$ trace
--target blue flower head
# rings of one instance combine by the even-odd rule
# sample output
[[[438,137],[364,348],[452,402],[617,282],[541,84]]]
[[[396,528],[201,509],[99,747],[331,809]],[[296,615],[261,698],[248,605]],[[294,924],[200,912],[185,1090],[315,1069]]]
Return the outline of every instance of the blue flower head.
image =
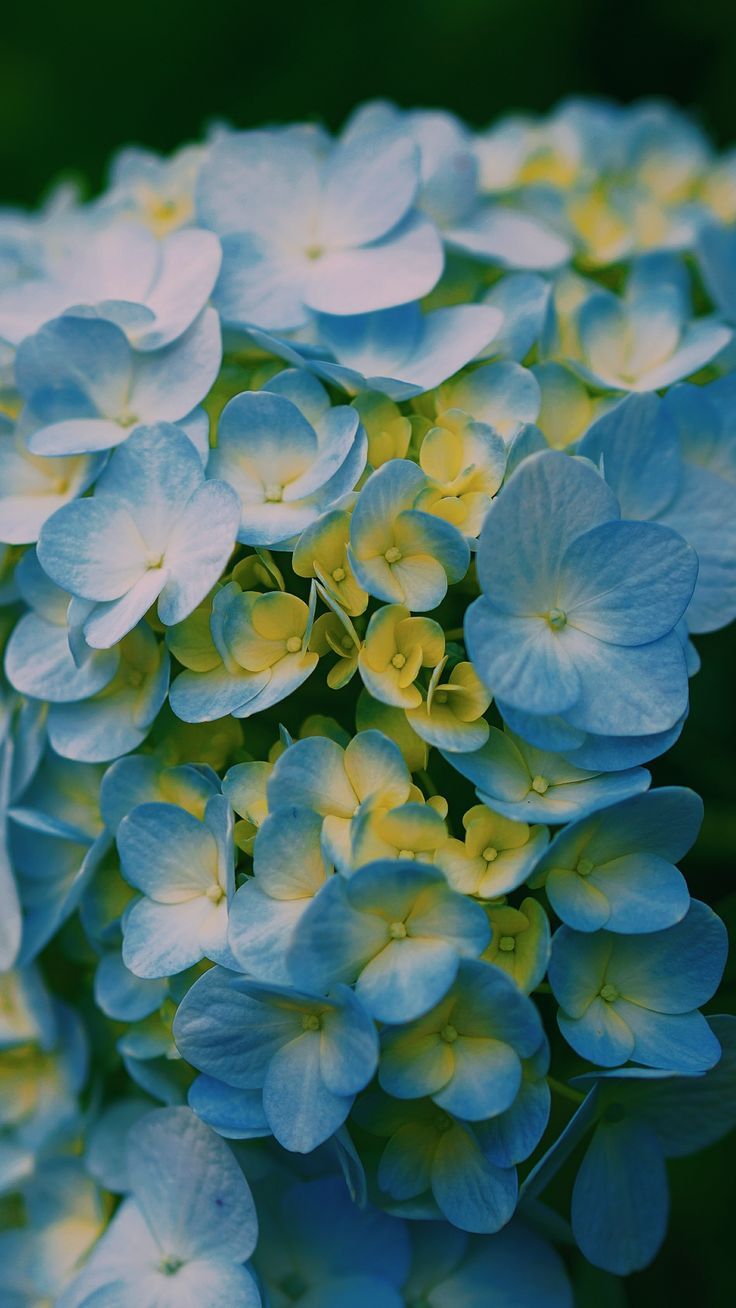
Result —
[[[674,629],[691,597],[697,574],[697,556],[674,531],[658,524],[620,521],[617,499],[590,465],[553,450],[525,459],[489,511],[479,545],[478,574],[484,595],[469,608],[465,628],[469,652],[480,675],[500,702],[532,715],[559,715],[576,728],[600,734],[637,735],[666,731],[678,721],[687,706],[687,671],[682,643]]]
[[[161,350],[136,354],[120,327],[103,319],[62,316],[46,324],[19,345],[15,366],[16,384],[29,409],[28,421],[34,428],[27,442],[32,453],[44,455],[70,455],[110,449],[126,441],[136,426],[183,420],[196,430],[202,425],[196,409],[216,379],[221,361],[221,339],[216,313],[206,308],[184,335]]]
[[[232,549],[238,522],[238,501],[232,489],[220,481],[206,481],[199,457],[184,432],[168,424],[140,429],[112,457],[91,498],[78,499],[60,509],[45,524],[37,551],[41,565],[53,580],[87,606],[81,623],[87,644],[95,648],[110,648],[129,631],[157,600],[159,619],[168,626],[182,621],[196,608],[218,577]]]
[[[300,327],[313,311],[335,314],[365,313],[416,300],[431,290],[443,270],[442,246],[433,224],[413,209],[419,178],[417,152],[411,143],[386,137],[382,140],[343,140],[328,147],[325,158],[312,140],[287,131],[225,133],[213,144],[197,181],[197,208],[202,223],[222,236],[223,265],[214,300],[226,324],[280,330]]]
[[[218,444],[210,459],[209,472],[229,483],[238,495],[243,509],[237,538],[247,545],[283,547],[302,532],[353,489],[365,467],[368,443],[357,412],[349,406],[331,407],[326,391],[317,381],[302,373],[288,371],[271,380],[267,390],[237,394],[226,406],[218,423]]]

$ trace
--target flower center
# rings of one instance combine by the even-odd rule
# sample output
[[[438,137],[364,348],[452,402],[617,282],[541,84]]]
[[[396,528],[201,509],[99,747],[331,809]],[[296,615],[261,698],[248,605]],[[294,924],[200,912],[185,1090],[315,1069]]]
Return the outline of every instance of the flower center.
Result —
[[[415,851],[407,848],[399,849],[398,855],[399,859],[410,860],[414,860],[416,856]]]
[[[389,936],[395,940],[407,938],[407,929],[405,923],[401,921],[394,921],[389,926]]]
[[[611,1003],[619,998],[619,993],[615,986],[607,982],[601,989],[600,996],[606,1003]]]
[[[588,877],[593,870],[594,866],[593,862],[584,858],[579,860],[575,871],[582,877]]]
[[[293,635],[288,638],[286,642],[286,648],[289,653],[298,653],[302,648],[302,638],[296,635]]]
[[[225,894],[223,887],[217,883],[216,883],[208,887],[206,894],[207,898],[215,905],[221,902]]]
[[[451,1024],[447,1024],[440,1031],[440,1037],[445,1043],[452,1044],[458,1039],[458,1033],[455,1027]]]
[[[307,259],[311,261],[315,261],[322,257],[325,252],[324,247],[316,243],[306,247],[304,252]]]
[[[321,1029],[321,1018],[316,1014],[305,1014],[302,1018],[301,1022],[302,1028],[305,1032],[314,1032]]]
[[[406,665],[406,659],[404,655],[400,653],[396,653],[391,660],[391,664],[395,669],[400,670]]]
[[[499,950],[506,953],[514,952],[515,946],[515,937],[508,935],[500,936],[499,943]]]
[[[283,497],[283,487],[275,483],[268,483],[264,488],[265,500],[269,503],[274,503],[281,502]]]
[[[159,1270],[167,1276],[175,1274],[180,1269],[183,1264],[183,1260],[174,1255],[168,1255],[164,1257],[159,1265]]]
[[[355,643],[352,637],[348,635],[342,636],[341,643],[342,648],[347,652],[349,652],[355,647]]]
[[[567,624],[567,617],[565,612],[558,608],[551,608],[545,616],[550,627],[554,630],[561,630]]]
[[[448,699],[447,691],[438,691],[434,697],[434,702],[441,705],[446,704]]]
[[[482,858],[489,863],[495,861],[498,856],[498,851],[495,847],[489,846],[482,850]]]
[[[385,552],[384,557],[389,564],[393,564],[399,562],[402,557],[401,551],[396,546],[392,546]]]
[[[530,788],[540,795],[544,795],[549,787],[549,781],[544,777],[540,775],[536,775],[533,779]]]
[[[345,571],[342,567],[338,567],[332,571],[332,579],[337,583],[342,582],[345,578]]]

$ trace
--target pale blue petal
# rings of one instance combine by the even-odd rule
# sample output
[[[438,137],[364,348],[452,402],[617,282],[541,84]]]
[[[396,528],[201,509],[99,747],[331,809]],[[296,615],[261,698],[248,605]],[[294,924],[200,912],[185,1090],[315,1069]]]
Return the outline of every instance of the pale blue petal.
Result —
[[[6,676],[13,687],[23,694],[57,703],[79,700],[94,695],[111,681],[117,669],[119,656],[116,651],[94,653],[82,667],[77,667],[71,654],[66,628],[52,623],[34,613],[27,613],[16,625],[6,646],[4,663]]]
[[[185,995],[174,1018],[173,1035],[182,1057],[200,1070],[238,1089],[262,1089],[270,1061],[276,1051],[301,1030],[300,1016],[256,1000],[239,989],[237,975],[217,966],[203,975]]]
[[[717,1064],[721,1056],[721,1047],[703,1015],[699,1011],[671,1014],[650,1011],[646,1008],[620,1001],[616,1006],[634,1036],[634,1045],[631,1055],[632,1060],[653,1066],[691,1074],[705,1072]]]
[[[183,721],[196,723],[217,720],[247,705],[270,681],[269,672],[232,674],[224,666],[205,673],[198,673],[185,670],[176,677],[172,685],[170,695],[170,705],[174,713]]]
[[[319,233],[325,245],[344,248],[376,241],[390,231],[405,215],[412,204],[419,182],[419,152],[409,138],[387,136],[366,141],[354,138],[338,142],[331,151],[324,167],[323,180],[324,191]]]
[[[561,561],[558,602],[575,628],[599,639],[622,645],[639,645],[656,640],[672,630],[686,609],[695,585],[698,566],[696,553],[675,533],[657,523],[614,522],[603,524],[581,535],[569,545]]]
[[[663,1013],[684,1013],[697,1008],[711,998],[721,978],[727,953],[727,933],[723,922],[708,906],[694,899],[683,921],[662,931],[632,937],[616,936],[607,976],[625,999]]]
[[[568,241],[531,215],[502,206],[487,206],[478,209],[472,218],[452,228],[445,234],[450,245],[480,260],[516,269],[549,270],[557,268],[569,259],[571,251]]]
[[[580,692],[580,677],[566,644],[540,615],[513,615],[498,608],[482,595],[466,611],[464,630],[468,653],[479,675],[492,693],[527,713],[551,715],[565,712],[576,703]]]
[[[231,1151],[217,1135],[201,1122],[189,1108],[157,1109],[134,1125],[128,1136],[128,1172],[132,1191],[160,1245],[184,1258],[220,1258],[225,1262],[242,1262],[251,1256],[256,1244],[258,1229],[255,1209],[249,1187]]]
[[[431,1180],[432,1193],[445,1218],[462,1230],[486,1235],[495,1233],[505,1225],[513,1214],[516,1204],[518,1186],[515,1169],[501,1168],[486,1159],[471,1134],[458,1125],[440,1137],[432,1169]]]
[[[271,1133],[263,1111],[261,1090],[237,1089],[205,1074],[200,1074],[191,1085],[188,1096],[188,1104],[200,1118],[220,1135],[229,1139],[250,1139],[261,1138]]]
[[[575,1237],[585,1257],[594,1264],[620,1276],[639,1270],[654,1258],[664,1238],[669,1210],[667,1179],[661,1148],[652,1132],[634,1119],[625,1116],[621,1121],[602,1122],[597,1127],[576,1177],[572,1198],[571,1217]]]
[[[279,1143],[292,1152],[309,1153],[335,1133],[344,1122],[352,1105],[353,1096],[336,1094],[329,1090],[322,1077],[319,1033],[306,1032],[285,1044],[271,1058],[263,1089],[263,1106],[270,1127]]]
[[[441,276],[444,261],[441,241],[433,223],[417,213],[411,213],[387,235],[367,246],[329,251],[312,263],[304,291],[304,300],[311,309],[326,314],[354,314],[372,312],[419,299],[431,291]]]
[[[568,547],[585,532],[620,516],[615,496],[595,470],[586,462],[575,460],[559,451],[545,451],[525,459],[493,502],[485,520],[478,551],[478,575],[484,592],[498,608],[513,614],[544,612],[556,603],[556,588],[561,562]],[[478,378],[482,369],[472,375]]]
[[[164,979],[143,979],[136,976],[125,966],[119,953],[113,952],[103,955],[95,973],[94,990],[95,1002],[105,1015],[116,1021],[133,1022],[143,1019],[161,1007],[168,993],[168,982]]]

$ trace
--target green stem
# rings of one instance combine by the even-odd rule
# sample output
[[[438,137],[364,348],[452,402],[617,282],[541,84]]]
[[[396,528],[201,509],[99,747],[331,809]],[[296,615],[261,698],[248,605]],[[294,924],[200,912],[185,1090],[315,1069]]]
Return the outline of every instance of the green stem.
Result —
[[[547,1076],[547,1082],[552,1092],[563,1098],[565,1098],[578,1105],[582,1103],[585,1097],[582,1093],[552,1077]]]
[[[438,791],[431,778],[426,770],[419,770],[416,775],[418,781],[430,797],[437,795]]]

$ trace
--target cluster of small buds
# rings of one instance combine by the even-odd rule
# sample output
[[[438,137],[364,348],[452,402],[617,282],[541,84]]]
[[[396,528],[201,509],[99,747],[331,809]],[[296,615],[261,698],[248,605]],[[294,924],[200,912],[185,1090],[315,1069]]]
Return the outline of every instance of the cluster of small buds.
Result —
[[[572,1292],[557,1237],[598,1268],[623,1276],[651,1261],[666,1234],[666,1159],[717,1140],[735,1120],[736,1019],[701,1013],[717,991],[726,958],[726,928],[677,868],[698,837],[703,803],[687,787],[653,787],[647,765],[683,731],[698,656],[691,639],[736,617],[736,155],[717,156],[693,122],[658,101],[623,108],[575,99],[541,120],[511,117],[478,135],[449,114],[366,104],[335,139],[313,125],[240,132],[223,127],[169,159],[124,150],[102,195],[85,205],[66,192],[40,214],[0,213],[0,937],[0,1251],[8,1308],[156,1308],[200,1303],[205,1308],[408,1308],[478,1303],[490,1284],[511,1308],[572,1308]],[[558,1168],[576,1165],[568,1222],[543,1196]]]

